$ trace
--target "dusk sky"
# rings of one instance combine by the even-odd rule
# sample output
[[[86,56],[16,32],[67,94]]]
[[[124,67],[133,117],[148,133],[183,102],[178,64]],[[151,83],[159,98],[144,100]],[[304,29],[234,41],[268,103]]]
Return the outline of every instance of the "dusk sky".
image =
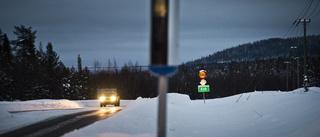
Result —
[[[93,66],[94,60],[98,60],[103,66],[106,66],[109,58],[112,62],[115,58],[118,66],[122,66],[130,60],[134,63],[137,61],[142,66],[149,65],[150,21],[150,0],[49,0],[0,0],[0,29],[9,36],[10,41],[18,38],[13,34],[14,26],[24,25],[37,31],[36,36],[37,36],[35,45],[38,49],[40,40],[42,42],[44,49],[48,42],[52,42],[54,51],[56,51],[65,65],[69,67],[73,66],[77,67],[77,56],[80,54],[84,66]],[[179,59],[180,63],[197,59],[231,47],[246,43],[264,39],[303,36],[303,25],[301,24],[289,30],[294,20],[301,18],[311,18],[311,23],[308,24],[307,31],[307,35],[320,35],[320,29],[320,8],[319,0],[180,0]],[[309,12],[303,13],[304,9]],[[310,8],[307,6],[312,2]]]

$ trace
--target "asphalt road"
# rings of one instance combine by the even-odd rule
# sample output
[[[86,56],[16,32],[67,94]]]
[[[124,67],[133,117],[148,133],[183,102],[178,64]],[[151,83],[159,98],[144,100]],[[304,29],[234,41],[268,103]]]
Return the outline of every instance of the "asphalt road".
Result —
[[[58,137],[63,135],[69,132],[86,126],[92,124],[97,121],[105,119],[123,109],[123,107],[107,107],[105,108],[101,108],[97,110],[92,110],[88,111],[80,112],[73,114],[66,115],[52,119],[33,124],[20,128],[16,130],[12,131],[2,134],[0,134],[1,137]]]

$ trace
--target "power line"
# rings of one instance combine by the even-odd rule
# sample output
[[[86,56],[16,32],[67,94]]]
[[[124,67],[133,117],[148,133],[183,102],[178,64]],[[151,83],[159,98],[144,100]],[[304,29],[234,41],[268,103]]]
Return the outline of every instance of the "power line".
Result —
[[[313,14],[317,8],[319,4],[320,0],[318,0],[318,1],[315,7],[314,8],[314,9],[311,13],[307,18],[310,18]],[[318,11],[318,13],[319,13],[319,12]]]
[[[305,17],[307,14],[314,0],[311,0],[309,5],[307,9],[304,13],[304,15],[300,18],[305,18]]]
[[[302,14],[306,12],[305,11],[309,4],[310,6],[313,0],[310,0],[310,1],[305,7],[296,19],[295,22],[295,23],[300,21],[298,20],[301,18],[303,18],[303,16],[301,17]],[[294,25],[294,24],[293,23],[293,25]]]
[[[315,18],[318,14],[319,16],[320,11],[320,9],[317,14],[314,16],[309,19],[311,19]]]
[[[303,33],[301,32],[303,31],[299,25],[296,31],[296,37],[300,36],[298,35]]]
[[[284,34],[283,38],[285,38],[289,32],[290,32],[290,36],[296,28],[300,22],[299,19],[304,18],[304,17],[308,12],[314,0],[310,0],[308,3],[300,13],[299,16],[298,16],[290,27],[288,31]],[[320,11],[316,14],[318,15],[320,12]],[[305,14],[302,16],[300,15]],[[317,7],[316,5],[315,9]],[[291,30],[291,33],[290,31]]]
[[[283,37],[284,38],[285,38],[289,31],[292,29],[291,33],[290,32],[290,36],[292,32],[294,29],[293,30],[292,28],[296,22],[296,19],[293,24],[292,26],[291,24],[291,26],[288,30]]]
[[[304,18],[307,14],[309,12],[310,8],[311,7],[314,0],[311,0],[303,10],[291,26],[290,28],[284,36],[284,38],[294,25],[295,25],[294,29],[291,31],[290,36],[294,30],[295,29],[296,29],[300,22],[303,24],[304,42],[304,84],[305,92],[309,91],[308,90],[309,82],[307,70],[307,52],[306,31],[308,26],[310,26],[307,24],[311,22],[311,19],[309,17],[311,17],[314,13],[319,4],[320,0],[318,0],[317,4],[316,5],[311,13],[308,17],[309,19],[301,19],[300,17]],[[316,15],[311,18],[313,18],[317,16],[320,12],[320,10]],[[296,35],[298,35],[299,27],[298,28],[296,32]],[[287,81],[287,91],[288,89],[288,79]],[[288,73],[287,75],[287,80],[288,78]],[[287,67],[288,69],[288,66]]]
[[[316,13],[317,14],[309,19],[312,19],[319,15],[320,11],[320,10]],[[317,2],[319,3],[320,1],[320,0]],[[319,7],[319,9],[320,9],[320,8]]]
[[[292,30],[291,31],[289,35],[290,36],[291,36],[297,26],[296,25],[294,29],[290,29],[292,28],[292,25],[288,31]],[[286,36],[282,37],[285,38],[285,37]]]

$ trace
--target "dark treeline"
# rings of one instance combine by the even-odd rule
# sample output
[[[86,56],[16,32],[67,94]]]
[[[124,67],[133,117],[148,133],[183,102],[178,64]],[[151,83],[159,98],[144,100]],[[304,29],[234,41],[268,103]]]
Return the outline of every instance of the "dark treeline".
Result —
[[[14,33],[17,38],[10,41],[5,33],[0,30],[0,100],[24,100],[48,98],[55,99],[65,98],[70,99],[87,99],[91,94],[89,87],[89,71],[87,67],[82,70],[81,63],[81,58],[79,54],[78,58],[78,67],[76,70],[74,67],[68,68],[59,60],[59,56],[53,49],[53,44],[49,42],[46,46],[46,51],[43,50],[42,43],[40,42],[38,50],[35,48],[36,31],[33,31],[31,27],[28,28],[22,25],[20,26],[14,26],[15,30]]]
[[[241,93],[255,91],[255,90],[260,91],[274,90],[287,91],[287,67],[285,63],[283,63],[289,59],[278,57],[280,58],[265,60],[259,60],[244,62],[236,62],[232,61],[228,63],[212,65],[210,63],[209,67],[204,64],[192,68],[188,67],[184,64],[180,65],[178,74],[170,78],[170,89],[173,93],[175,91],[181,93],[188,94],[191,99],[203,98],[202,93],[197,93],[197,86],[199,85],[200,79],[197,75],[201,69],[207,70],[207,79],[206,77],[207,85],[210,85],[210,92],[206,94],[206,98],[216,98],[229,96]],[[303,87],[303,59],[299,59],[299,86],[297,79],[297,60],[290,60],[291,64],[288,65],[288,90],[292,90],[298,88]],[[319,61],[320,57],[319,55],[315,57],[309,58],[308,62],[309,86],[320,86],[320,63]]]
[[[117,88],[122,99],[134,99],[140,96],[146,97],[155,96],[157,95],[156,84],[156,77],[150,75],[146,69],[142,69],[137,63],[134,66],[130,61],[121,68],[118,67],[115,58],[113,63],[108,62],[108,69],[102,70],[95,69],[94,71],[90,72],[88,67],[82,67],[82,62],[79,54],[77,59],[78,67],[67,67],[59,60],[59,56],[53,49],[53,45],[50,41],[46,46],[44,51],[41,41],[39,44],[38,50],[35,45],[36,33],[38,31],[33,31],[31,27],[28,28],[22,25],[20,26],[15,26],[14,34],[18,37],[14,40],[9,40],[6,34],[0,30],[0,100],[20,100],[43,99],[70,99],[74,100],[85,99],[96,99],[96,88]],[[100,63],[95,60],[94,65],[97,69]]]
[[[118,69],[115,59],[113,64],[112,64],[109,59],[107,69],[95,71],[91,75],[92,86],[96,89],[97,88],[116,88],[119,93],[121,98],[124,99],[135,99],[140,96],[143,97],[153,97],[157,96],[157,77],[156,77],[152,75],[144,68],[140,66],[139,66],[137,62],[134,65],[130,60],[129,62],[124,64],[124,66],[120,69]]]
[[[205,64],[220,63],[227,63],[231,61],[243,62],[244,61],[253,61],[257,59],[261,60],[265,60],[272,59],[280,57],[286,58],[293,55],[302,58],[304,55],[304,43],[303,37],[297,37],[295,38],[288,38],[284,39],[280,38],[273,38],[265,40],[256,41],[251,43],[242,44],[235,47],[229,48],[201,58],[194,61],[191,61],[186,63],[188,66],[193,65]],[[320,35],[313,35],[311,36],[307,36],[307,52],[308,56],[313,57],[320,54]],[[292,47],[297,47],[294,49],[290,48]]]
[[[179,66],[179,70],[177,74],[169,78],[169,92],[181,93],[189,95],[191,99],[203,98],[203,94],[198,92],[197,88],[201,79],[198,76],[199,71],[203,69],[207,71],[207,78],[206,76],[207,85],[210,85],[210,92],[206,94],[206,98],[215,98],[224,97],[246,92],[257,91],[275,90],[286,91],[286,87],[287,67],[285,63],[283,63],[289,59],[278,57],[280,58],[265,60],[259,60],[244,62],[231,62],[222,64],[210,65],[209,67],[204,64],[192,68],[183,64]],[[152,75],[146,70],[141,68],[137,63],[134,65],[130,62],[119,70],[109,61],[107,69],[97,71],[90,76],[92,83],[94,83],[94,88],[116,88],[120,93],[121,98],[126,99],[134,99],[140,96],[143,97],[153,97],[157,96],[157,77]],[[303,86],[303,59],[296,60],[292,59],[290,62],[293,64],[288,65],[288,90],[292,90]],[[309,65],[308,72],[309,74],[310,82],[309,86],[320,86],[320,61],[319,63],[320,56],[316,56],[308,59]],[[297,79],[297,62],[299,62],[299,86]]]
[[[93,65],[95,69],[90,72],[87,67],[82,68],[82,63],[80,55],[78,55],[78,66],[69,68],[64,65],[59,59],[58,54],[53,49],[53,44],[49,42],[46,46],[46,50],[43,50],[41,41],[37,50],[35,46],[36,31],[32,31],[30,27],[21,26],[15,26],[14,34],[18,37],[10,41],[5,34],[0,29],[0,100],[12,100],[49,99],[70,99],[74,100],[85,99],[96,99],[96,88],[117,88],[122,99],[135,99],[140,96],[143,97],[153,97],[157,96],[157,77],[151,74],[147,69],[140,66],[136,63],[134,64],[130,61],[121,68],[117,66],[116,60],[108,61],[108,68],[101,70],[100,62],[94,61]],[[187,94],[193,99],[202,98],[202,93],[198,93],[197,88],[201,79],[198,76],[199,71],[203,69],[207,71],[207,85],[210,85],[210,92],[206,94],[206,98],[219,98],[256,90],[260,91],[271,90],[277,90],[286,91],[286,85],[287,69],[289,79],[288,86],[289,90],[295,89],[303,86],[303,58],[296,59],[292,59],[281,57],[276,58],[260,59],[239,62],[235,61],[231,61],[222,63],[198,63],[197,65],[188,63],[179,65],[179,70],[177,74],[169,78],[169,92],[173,92]],[[309,86],[320,86],[320,56],[318,54],[308,58],[308,69],[310,84]],[[299,86],[297,83],[297,62],[299,62]],[[284,61],[289,61],[288,70]]]

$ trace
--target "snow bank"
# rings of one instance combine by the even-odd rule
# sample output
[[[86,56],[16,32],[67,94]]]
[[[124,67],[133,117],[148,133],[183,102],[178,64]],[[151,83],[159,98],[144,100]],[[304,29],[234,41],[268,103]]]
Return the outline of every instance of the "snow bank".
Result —
[[[172,93],[168,94],[168,99],[167,104],[168,108],[167,125],[167,136],[172,137],[180,136],[187,137],[192,137],[196,136],[207,137],[216,136],[223,137],[238,136],[255,137],[259,136],[272,137],[282,136],[289,137],[299,137],[303,136],[307,137],[318,136],[320,133],[319,129],[320,125],[320,88],[313,87],[309,92],[303,92],[302,88],[291,92],[267,91],[246,93],[229,97],[223,98],[206,100],[206,104],[201,100],[190,100],[187,95]],[[120,112],[105,120],[97,122],[92,125],[76,131],[69,133],[63,136],[126,136],[142,136],[147,137],[152,136],[156,136],[157,112],[158,98],[149,99],[143,98],[139,98]]]
[[[9,112],[16,111],[22,111],[37,110],[41,110],[60,109],[67,109],[76,108],[80,108],[84,107],[84,105],[76,101],[64,100],[51,100],[47,99],[45,100],[38,100],[26,101],[10,102],[4,101],[6,102],[0,102],[0,106],[5,110]]]
[[[0,134],[6,132],[25,126],[44,120],[63,115],[80,112],[82,111],[95,110],[100,109],[100,105],[98,100],[83,100],[73,101],[62,99],[64,100],[55,100],[45,99],[43,100],[20,101],[9,102],[5,101],[0,102]],[[130,103],[133,100],[121,100],[121,106],[123,107]],[[23,112],[21,113],[13,113],[11,114],[7,112]],[[41,110],[51,110],[49,111],[39,111]],[[36,110],[38,111],[31,111]]]
[[[1,101],[0,104],[0,108],[1,108],[5,111],[9,112],[22,111],[42,110],[67,109],[75,109],[89,107],[100,107],[99,101],[97,100],[78,100],[74,101],[63,99],[59,100],[43,99],[44,100],[40,100],[20,101],[16,101],[12,102],[6,101]],[[125,106],[131,102],[133,100],[121,100],[120,106]]]
[[[4,119],[11,116],[8,112],[9,111],[4,110],[0,105],[0,122],[3,118]]]
[[[42,100],[20,101],[9,102],[7,101],[1,101],[0,104],[0,134],[11,130],[17,129],[17,128],[41,121],[49,118],[72,113],[75,113],[84,110],[77,109],[79,108],[87,107],[94,104],[98,104],[98,100],[81,101],[59,100],[53,100],[46,99]],[[51,111],[33,111],[34,110],[53,110]],[[24,113],[14,113],[10,114],[9,112],[22,112],[25,111]],[[76,109],[78,110],[65,110],[67,109]],[[32,112],[28,112],[26,111],[30,111]]]

